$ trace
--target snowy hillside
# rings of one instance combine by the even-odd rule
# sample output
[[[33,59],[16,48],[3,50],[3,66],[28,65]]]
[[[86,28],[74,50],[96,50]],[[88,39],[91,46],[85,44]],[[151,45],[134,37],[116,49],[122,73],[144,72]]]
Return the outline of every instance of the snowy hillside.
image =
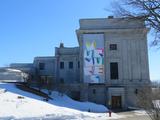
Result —
[[[88,102],[80,102],[76,101],[65,95],[62,96],[62,95],[57,92],[53,92],[51,96],[54,100],[49,102],[55,105],[59,105],[58,106],[70,108],[82,111],[86,111],[86,113],[89,109],[90,111],[91,112],[103,113],[108,112],[108,110],[105,106],[101,105],[98,105],[94,103]]]
[[[43,98],[33,94],[17,89],[14,85],[15,84],[10,84],[0,83],[0,120],[11,120],[9,119],[16,120],[22,120],[20,119],[27,120],[37,120],[41,119],[46,120],[91,120],[98,119],[102,118],[102,120],[105,119],[109,119],[109,118],[106,113],[92,113],[87,112],[89,108],[91,110],[89,111],[98,112],[106,112],[107,108],[103,106],[88,102],[78,102],[73,100],[67,96],[66,95],[62,96],[57,93],[58,92],[53,92],[52,96],[54,99],[47,102],[43,101]],[[120,117],[115,114],[113,114],[112,119],[114,118],[118,118]]]

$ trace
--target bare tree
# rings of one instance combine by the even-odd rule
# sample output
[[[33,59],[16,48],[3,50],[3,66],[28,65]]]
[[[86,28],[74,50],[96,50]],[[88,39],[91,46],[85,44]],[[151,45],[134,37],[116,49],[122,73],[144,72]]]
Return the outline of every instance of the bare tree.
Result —
[[[139,107],[143,108],[149,116],[151,119],[152,120],[160,120],[160,91],[159,87],[158,89],[152,89],[152,88],[148,86],[149,87],[144,87],[143,89],[139,90],[137,97],[138,99],[138,103]]]
[[[155,36],[155,38],[152,42],[152,45],[155,46],[160,46],[160,0],[118,0],[113,2],[113,7],[114,7],[112,11],[116,16],[121,17],[126,17],[134,19],[143,19],[146,23],[147,26],[151,28],[151,32],[152,30]]]

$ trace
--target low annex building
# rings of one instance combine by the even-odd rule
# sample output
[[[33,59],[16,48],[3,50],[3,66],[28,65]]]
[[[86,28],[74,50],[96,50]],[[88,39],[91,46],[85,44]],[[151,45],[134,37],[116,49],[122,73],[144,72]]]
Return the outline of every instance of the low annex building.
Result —
[[[78,47],[65,47],[61,42],[60,46],[55,48],[55,56],[41,57],[35,57],[32,67],[28,72],[31,75],[30,80],[30,85],[41,85],[44,87],[49,85],[52,90],[58,90],[67,94],[74,99],[84,101],[89,101],[101,104],[115,108],[126,108],[131,106],[133,107],[137,106],[136,97],[140,88],[144,87],[150,83],[149,70],[148,60],[147,39],[147,35],[148,29],[147,29],[143,20],[139,20],[124,18],[117,18],[109,17],[107,18],[85,19],[80,19],[80,28],[76,30],[77,37],[79,45]],[[15,64],[11,64],[11,68],[19,68],[23,69],[23,65]]]

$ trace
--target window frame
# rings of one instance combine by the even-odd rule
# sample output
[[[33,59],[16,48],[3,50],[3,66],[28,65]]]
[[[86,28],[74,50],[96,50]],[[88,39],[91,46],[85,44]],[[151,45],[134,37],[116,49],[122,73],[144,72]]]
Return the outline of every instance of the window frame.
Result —
[[[96,89],[92,89],[92,92],[95,96],[96,92]]]
[[[109,46],[109,50],[112,51],[118,50],[117,49],[117,44],[110,44]]]
[[[63,84],[64,84],[64,78],[60,78],[60,83]]]
[[[73,61],[69,61],[68,63],[68,67],[69,69],[73,69]]]
[[[119,79],[119,75],[118,62],[110,62],[110,78],[111,80],[115,80]]]
[[[78,68],[80,68],[80,61],[78,61]]]
[[[60,61],[60,69],[64,69],[64,61]]]
[[[40,62],[39,65],[39,70],[45,70],[45,63],[44,62]]]

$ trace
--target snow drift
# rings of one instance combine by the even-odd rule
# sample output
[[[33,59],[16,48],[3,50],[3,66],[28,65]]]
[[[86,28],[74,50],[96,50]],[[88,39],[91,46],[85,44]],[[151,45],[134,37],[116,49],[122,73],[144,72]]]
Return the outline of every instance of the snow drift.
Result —
[[[54,120],[53,118],[63,118],[70,120],[73,119],[83,120],[81,119],[96,119],[100,117],[106,117],[106,112],[109,110],[104,106],[88,102],[80,102],[72,100],[72,99],[65,95],[61,96],[58,92],[53,92],[51,96],[52,98],[53,96],[53,100],[49,100],[48,102],[44,101],[42,97],[20,90],[16,88],[14,84],[4,83],[0,83],[0,87],[1,91],[0,96],[0,118],[7,119],[11,119],[9,118],[15,119],[19,119],[26,118],[30,119],[32,118],[36,120],[36,118],[41,118],[50,117]],[[105,113],[90,113],[92,112],[105,112]],[[114,113],[113,117],[117,118],[117,117]],[[87,112],[89,109],[91,112]]]

